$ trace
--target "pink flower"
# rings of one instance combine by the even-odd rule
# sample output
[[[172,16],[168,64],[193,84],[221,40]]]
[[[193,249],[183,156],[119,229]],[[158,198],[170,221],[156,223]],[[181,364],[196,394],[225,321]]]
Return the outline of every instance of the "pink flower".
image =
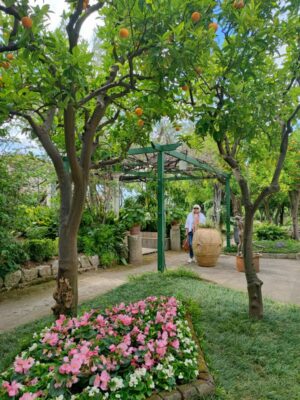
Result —
[[[178,339],[175,339],[172,343],[171,341],[171,346],[176,349],[179,349],[180,344]]]
[[[104,317],[102,315],[98,315],[96,319],[97,324],[101,327],[104,327],[106,325],[106,321]]]
[[[38,398],[39,396],[39,394],[37,393],[30,393],[26,392],[28,393],[24,393],[22,397],[21,396],[19,400],[34,400]]]
[[[35,378],[32,379],[29,383],[30,386],[33,386],[37,384],[39,380],[36,376]]]
[[[142,344],[145,344],[145,335],[144,335],[141,333],[139,333],[137,337],[137,341]]]
[[[156,324],[165,322],[165,319],[160,312],[157,312],[155,322]]]
[[[19,391],[19,389],[23,386],[16,381],[14,379],[11,384],[9,382],[5,381],[3,382],[2,386],[7,392],[9,396],[9,397],[13,397],[18,395]]]
[[[44,337],[42,341],[44,343],[46,343],[53,347],[57,344],[59,340],[58,333],[55,333],[47,332]]]
[[[127,315],[119,314],[117,318],[119,322],[121,322],[123,325],[127,326],[131,325],[132,321],[133,323],[133,318]]]
[[[33,365],[34,363],[34,359],[30,357],[27,359],[23,359],[20,357],[16,357],[14,364],[15,373],[16,372],[22,374],[26,374]]]
[[[102,371],[101,374],[102,375],[97,374],[94,382],[94,386],[96,387],[100,387],[104,391],[108,389],[108,383],[110,380],[110,376],[106,371]]]

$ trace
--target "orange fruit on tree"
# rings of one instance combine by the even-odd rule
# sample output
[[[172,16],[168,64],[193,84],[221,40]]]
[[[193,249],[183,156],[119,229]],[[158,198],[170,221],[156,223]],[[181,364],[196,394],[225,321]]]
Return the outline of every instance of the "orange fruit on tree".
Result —
[[[194,23],[200,22],[199,21],[201,18],[201,14],[198,12],[196,11],[192,13],[191,18]]]
[[[32,28],[33,23],[32,19],[28,16],[25,16],[21,18],[21,21],[24,28],[28,29]]]
[[[209,24],[208,29],[212,29],[216,32],[218,28],[218,24],[215,22],[213,22]]]
[[[240,9],[244,8],[245,5],[243,0],[236,0],[235,2],[234,0],[233,7],[236,9]]]
[[[186,85],[184,85],[180,88],[184,91],[186,91],[190,88]]]
[[[138,106],[135,110],[135,114],[138,116],[141,116],[143,113],[143,109],[139,107]]]
[[[125,39],[129,37],[129,32],[127,28],[122,28],[119,30],[119,34],[120,38]]]
[[[12,53],[8,53],[10,54],[7,54],[6,58],[9,60],[13,60],[14,59],[14,55]]]
[[[178,131],[182,128],[180,126],[176,126],[175,129],[177,131]]]
[[[141,119],[140,118],[137,122],[137,123],[139,127],[143,127],[144,125],[144,121]]]

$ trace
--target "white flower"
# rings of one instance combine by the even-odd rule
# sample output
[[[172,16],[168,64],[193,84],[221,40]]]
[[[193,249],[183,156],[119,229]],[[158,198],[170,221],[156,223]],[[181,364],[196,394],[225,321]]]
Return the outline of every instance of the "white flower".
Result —
[[[29,352],[31,352],[35,350],[38,346],[37,343],[35,343],[29,348]]]
[[[62,395],[60,395],[56,397],[55,400],[64,400],[64,396]]]
[[[133,373],[138,377],[141,377],[146,375],[147,371],[146,368],[142,367],[143,368],[135,369],[137,370]]]
[[[92,397],[96,394],[100,392],[99,388],[95,387],[91,387],[88,391],[88,392],[89,397]]]
[[[179,379],[183,379],[184,377],[182,373],[181,372],[178,376]]]
[[[163,370],[163,368],[164,368],[162,364],[159,363],[156,368],[158,371]]]
[[[133,374],[130,376],[129,385],[130,387],[134,387],[138,384],[138,380],[136,376]]]
[[[111,388],[112,391],[116,391],[124,387],[124,383],[122,378],[114,377],[111,380],[111,384],[113,384],[113,386]],[[117,394],[116,396],[118,396]]]
[[[194,364],[192,363],[194,362],[190,359],[186,359],[184,362],[184,365],[187,366]]]

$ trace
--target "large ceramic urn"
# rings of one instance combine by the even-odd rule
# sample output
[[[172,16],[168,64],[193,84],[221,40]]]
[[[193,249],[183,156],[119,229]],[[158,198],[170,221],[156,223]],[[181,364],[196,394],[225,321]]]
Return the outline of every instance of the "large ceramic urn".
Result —
[[[222,238],[220,233],[217,229],[211,228],[201,228],[196,230],[193,236],[193,252],[199,266],[204,267],[214,267],[216,264],[222,249]]]

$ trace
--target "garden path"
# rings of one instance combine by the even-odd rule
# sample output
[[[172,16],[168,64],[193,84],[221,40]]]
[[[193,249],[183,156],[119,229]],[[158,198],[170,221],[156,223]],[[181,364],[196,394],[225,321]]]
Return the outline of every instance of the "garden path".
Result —
[[[9,292],[0,295],[0,333],[32,321],[43,316],[49,315],[50,309],[54,302],[52,296],[56,281],[46,283]],[[281,302],[300,305],[300,293],[299,289],[300,277],[300,260],[276,259],[261,259],[261,271],[258,276],[263,280],[263,295]],[[91,299],[127,282],[129,275],[134,275],[156,270],[156,254],[143,256],[143,265],[139,267],[130,266],[89,272],[79,275],[79,296],[81,302]],[[229,288],[246,291],[246,283],[244,273],[240,273],[235,270],[235,256],[221,256],[216,268],[201,268],[193,264],[188,267],[200,274],[202,278]],[[166,263],[169,268],[174,268],[180,265],[186,265],[186,253],[167,251],[166,256]]]

